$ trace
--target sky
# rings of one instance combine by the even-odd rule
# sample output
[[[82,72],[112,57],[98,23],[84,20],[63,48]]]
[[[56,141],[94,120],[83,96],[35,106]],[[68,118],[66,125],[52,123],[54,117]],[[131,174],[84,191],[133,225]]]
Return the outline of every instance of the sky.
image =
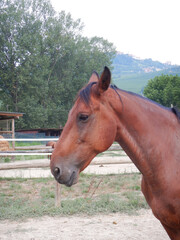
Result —
[[[96,36],[101,37],[113,43],[117,51],[133,55],[141,59],[149,58],[163,62],[170,62],[174,64],[180,65],[180,0],[104,0],[50,0],[54,8],[57,12],[64,11],[71,14],[72,18],[76,20],[80,18],[83,25],[84,23],[83,36],[92,37]]]

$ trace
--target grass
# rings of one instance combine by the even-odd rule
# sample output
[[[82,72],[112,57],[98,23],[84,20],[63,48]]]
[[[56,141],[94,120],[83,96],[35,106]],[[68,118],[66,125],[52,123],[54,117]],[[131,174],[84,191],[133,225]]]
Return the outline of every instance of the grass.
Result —
[[[28,146],[32,146],[41,145],[45,143],[43,141],[43,143],[39,141],[32,141],[34,142],[31,141],[29,142],[15,142],[15,147],[21,147]]]
[[[81,174],[79,181],[79,183],[69,188],[62,186],[61,191],[61,207],[55,207],[55,183],[54,179],[0,179],[0,184],[1,188],[0,195],[0,219],[23,219],[31,217],[37,217],[46,215],[53,216],[58,215],[87,214],[92,215],[100,213],[107,213],[122,212],[130,214],[136,213],[139,209],[148,207],[140,190],[140,185],[141,175],[136,173],[136,174],[106,175],[107,176]]]
[[[23,156],[25,155],[21,155],[19,156],[15,156],[11,157],[7,156],[6,157],[0,156],[0,163],[7,163],[17,161],[33,160],[36,159],[36,160],[39,159],[45,159],[49,158],[45,155],[36,155],[30,156],[32,155]]]

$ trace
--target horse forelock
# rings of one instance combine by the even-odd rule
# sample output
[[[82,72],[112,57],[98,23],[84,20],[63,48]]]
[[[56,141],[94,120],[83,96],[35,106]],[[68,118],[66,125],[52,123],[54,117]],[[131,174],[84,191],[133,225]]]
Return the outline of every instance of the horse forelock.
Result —
[[[95,84],[97,84],[97,82],[91,82],[82,89],[79,91],[81,92],[79,92],[77,97],[80,97],[80,100],[84,102],[88,107],[90,103],[90,98],[92,86]],[[117,90],[121,90],[115,85],[110,85],[110,89],[111,88],[116,92],[119,97],[120,101],[122,102],[121,96],[120,95]]]
[[[94,84],[97,84],[97,82],[92,82],[90,83],[85,87],[81,90],[80,91],[78,95],[78,98],[79,96],[81,100],[88,106],[89,106],[90,100],[91,89]]]

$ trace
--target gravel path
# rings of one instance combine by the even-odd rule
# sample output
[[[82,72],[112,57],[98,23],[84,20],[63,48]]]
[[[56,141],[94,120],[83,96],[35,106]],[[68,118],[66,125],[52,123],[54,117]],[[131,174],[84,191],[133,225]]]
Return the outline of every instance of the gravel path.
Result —
[[[56,239],[65,240],[170,240],[163,228],[159,222],[152,214],[150,210],[141,210],[137,216],[131,216],[119,213],[106,215],[86,216],[79,216],[57,217],[44,217],[33,219],[29,219],[24,222],[19,222],[9,221],[5,220],[0,222],[0,240],[45,240],[58,240]]]

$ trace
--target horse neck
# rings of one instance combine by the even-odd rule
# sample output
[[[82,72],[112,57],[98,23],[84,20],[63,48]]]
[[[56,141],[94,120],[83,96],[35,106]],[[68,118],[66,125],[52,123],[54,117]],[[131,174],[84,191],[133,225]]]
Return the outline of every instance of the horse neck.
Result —
[[[164,136],[164,129],[165,125],[169,120],[168,111],[153,103],[140,97],[131,94],[123,91],[119,91],[121,98],[122,103],[118,103],[121,105],[120,108],[115,110],[117,114],[117,133],[115,141],[119,143],[127,154],[135,164],[141,172],[145,174],[146,171],[150,172],[150,164],[153,164],[153,160],[154,161],[152,152],[156,146],[158,142],[158,138],[162,141],[161,137]],[[152,160],[152,163],[148,162]]]

